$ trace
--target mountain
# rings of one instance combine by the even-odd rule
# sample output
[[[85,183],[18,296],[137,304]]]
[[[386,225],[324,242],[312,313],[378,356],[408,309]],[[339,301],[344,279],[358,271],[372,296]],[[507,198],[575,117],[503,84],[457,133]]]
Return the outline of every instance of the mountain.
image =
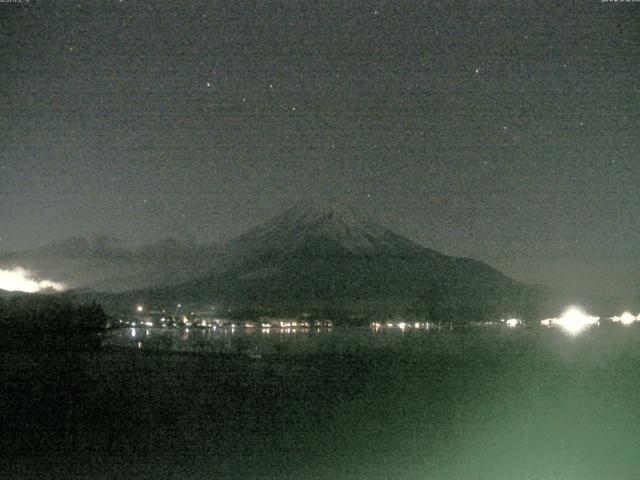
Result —
[[[423,249],[416,244],[387,229],[373,223],[358,212],[344,205],[311,201],[306,201],[299,204],[275,217],[265,225],[253,228],[232,242],[231,249],[241,256],[246,258],[290,252],[309,247],[310,244],[327,248],[333,247],[340,251],[349,252],[357,255],[378,253],[401,254],[408,250]]]
[[[422,246],[370,221],[347,207],[331,204],[305,202],[290,209],[261,226],[255,227],[228,244],[224,250],[223,261],[217,273],[178,285],[142,290],[126,295],[127,301],[142,301],[158,305],[170,305],[177,301],[197,304],[219,304],[233,311],[242,311],[249,315],[314,313],[320,315],[354,316],[362,318],[385,315],[410,315],[422,318],[481,320],[509,315],[531,316],[537,314],[540,305],[548,293],[544,288],[522,285],[480,261],[448,256]]]
[[[31,272],[38,278],[44,278],[64,283],[71,288],[86,288],[106,292],[120,292],[157,285],[183,282],[216,271],[215,267],[220,250],[217,245],[204,245],[167,238],[154,244],[137,247],[126,247],[117,240],[107,236],[96,236],[91,238],[75,237],[52,243],[38,249],[18,252],[0,253],[0,269],[9,269],[19,266]]]

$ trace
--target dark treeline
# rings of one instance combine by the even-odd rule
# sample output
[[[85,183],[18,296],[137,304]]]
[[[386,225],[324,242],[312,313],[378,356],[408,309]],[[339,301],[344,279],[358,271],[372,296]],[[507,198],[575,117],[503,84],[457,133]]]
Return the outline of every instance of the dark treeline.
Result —
[[[7,351],[84,351],[97,349],[100,345],[101,335],[106,328],[107,317],[102,307],[97,304],[80,304],[68,298],[43,295],[26,295],[7,299],[0,299],[0,349]]]

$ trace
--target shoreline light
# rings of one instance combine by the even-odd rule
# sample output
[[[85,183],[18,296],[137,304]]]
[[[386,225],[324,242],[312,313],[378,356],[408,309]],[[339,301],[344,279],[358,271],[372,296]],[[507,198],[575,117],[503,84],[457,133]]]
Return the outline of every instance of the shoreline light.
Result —
[[[522,323],[521,320],[514,318],[509,318],[511,319],[503,320],[502,320],[508,327],[513,328],[521,324]]]
[[[560,327],[570,334],[575,335],[581,332],[587,328],[598,324],[599,320],[599,317],[591,316],[587,314],[580,308],[576,306],[571,306],[558,318],[547,319],[540,322],[544,325],[555,325]]]
[[[618,322],[623,324],[624,325],[629,325],[633,323],[639,319],[640,315],[637,317],[627,311],[625,311],[621,316],[617,316],[611,317],[611,321],[618,323]]]

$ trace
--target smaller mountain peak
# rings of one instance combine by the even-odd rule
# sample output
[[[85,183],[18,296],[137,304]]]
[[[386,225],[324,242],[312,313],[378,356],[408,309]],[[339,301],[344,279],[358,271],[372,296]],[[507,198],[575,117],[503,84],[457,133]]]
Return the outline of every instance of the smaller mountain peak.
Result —
[[[87,237],[76,236],[53,242],[40,248],[39,251],[44,253],[55,254],[70,256],[77,256],[100,253],[105,254],[115,252],[120,252],[124,249],[119,239],[105,235],[94,235]]]

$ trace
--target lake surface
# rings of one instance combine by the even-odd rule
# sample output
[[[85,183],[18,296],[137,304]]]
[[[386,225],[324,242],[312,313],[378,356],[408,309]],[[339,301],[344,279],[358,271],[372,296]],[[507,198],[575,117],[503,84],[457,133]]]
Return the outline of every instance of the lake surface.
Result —
[[[37,392],[59,406],[62,433],[26,423],[37,435],[25,437],[24,450],[12,453],[8,478],[90,478],[391,479],[581,479],[636,479],[640,466],[640,332],[637,325],[597,327],[573,336],[554,329],[496,328],[409,331],[342,328],[287,331],[125,329],[112,332],[103,351],[85,356],[77,366],[41,360],[40,367],[56,378],[56,389],[43,386]],[[23,377],[37,363],[19,361],[4,357],[3,381]],[[24,412],[24,400],[3,407],[17,415]]]
[[[260,328],[232,327],[226,327],[188,328],[124,328],[111,331],[103,345],[177,352],[243,354],[250,356],[260,355],[291,354],[347,353],[371,349],[386,348],[399,344],[414,343],[410,340],[431,339],[433,335],[448,333],[446,328],[437,326],[401,329],[397,327],[376,329],[363,327]],[[451,335],[446,336],[451,339]]]

